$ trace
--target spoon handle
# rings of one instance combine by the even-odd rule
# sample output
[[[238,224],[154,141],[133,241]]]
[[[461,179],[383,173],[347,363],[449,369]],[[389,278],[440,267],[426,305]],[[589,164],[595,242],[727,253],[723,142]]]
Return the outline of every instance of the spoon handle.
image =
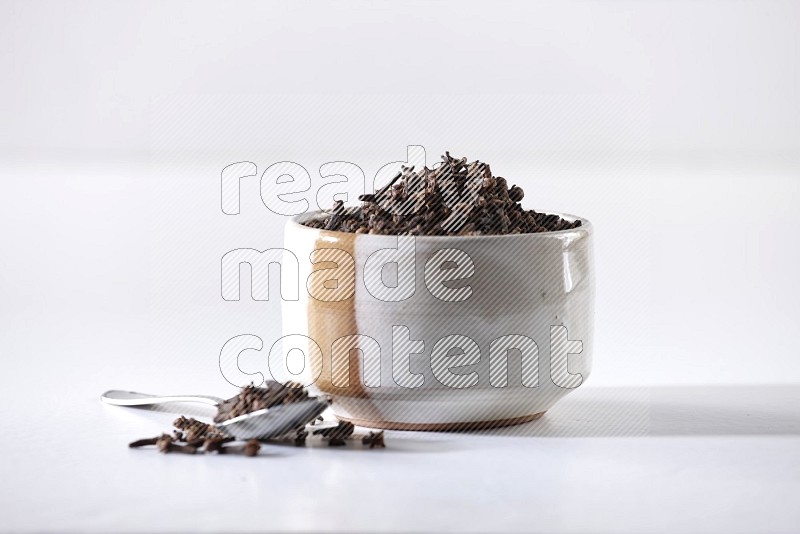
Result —
[[[184,395],[162,396],[133,392],[117,390],[109,390],[102,394],[101,399],[104,403],[120,406],[145,406],[176,402],[197,402],[215,406],[219,405],[224,399],[212,396],[202,395]]]

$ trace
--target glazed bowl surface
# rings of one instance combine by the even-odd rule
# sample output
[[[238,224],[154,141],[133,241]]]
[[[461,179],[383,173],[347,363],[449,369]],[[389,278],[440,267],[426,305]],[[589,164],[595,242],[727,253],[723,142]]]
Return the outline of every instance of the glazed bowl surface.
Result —
[[[305,355],[303,371],[291,378],[332,397],[335,416],[359,425],[377,428],[423,430],[457,430],[515,424],[535,419],[587,379],[592,365],[594,286],[591,224],[581,216],[581,227],[554,232],[492,236],[391,236],[328,231],[305,226],[302,222],[325,214],[316,212],[295,217],[286,223],[283,266],[297,264],[300,290],[298,300],[282,300],[283,330],[281,359],[297,348]],[[558,214],[571,222],[579,217]]]

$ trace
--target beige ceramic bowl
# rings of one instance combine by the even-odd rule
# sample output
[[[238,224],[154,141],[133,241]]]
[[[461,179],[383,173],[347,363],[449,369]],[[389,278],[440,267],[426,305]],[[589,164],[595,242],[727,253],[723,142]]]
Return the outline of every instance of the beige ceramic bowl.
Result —
[[[549,233],[466,237],[436,236],[399,237],[326,231],[303,226],[302,221],[322,215],[313,212],[290,220],[285,229],[286,260],[300,264],[300,298],[283,303],[283,356],[298,348],[306,355],[304,371],[298,378],[319,392],[333,396],[335,416],[363,426],[388,429],[453,430],[508,425],[534,420],[587,378],[591,367],[593,328],[594,278],[592,255],[592,225],[584,218],[580,228]],[[559,214],[570,221],[574,216]]]

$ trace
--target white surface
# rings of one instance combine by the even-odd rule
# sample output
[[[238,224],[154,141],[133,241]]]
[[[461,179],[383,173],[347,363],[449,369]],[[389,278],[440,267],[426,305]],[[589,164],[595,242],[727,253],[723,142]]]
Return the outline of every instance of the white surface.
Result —
[[[205,393],[227,397],[235,392],[219,372],[219,350],[228,338],[243,333],[259,334],[267,347],[279,336],[278,302],[224,302],[219,295],[219,257],[236,246],[276,246],[281,226],[274,220],[230,222],[217,212],[219,160],[144,165],[136,158],[89,162],[65,158],[17,161],[3,167],[6,191],[14,201],[2,210],[4,263],[0,386],[9,403],[4,417],[13,436],[0,442],[4,528],[10,530],[255,530],[322,529],[631,531],[794,531],[800,521],[793,497],[799,491],[798,386],[775,387],[780,380],[798,384],[792,325],[797,324],[797,250],[785,241],[799,220],[790,207],[798,169],[792,164],[748,175],[740,171],[740,187],[767,179],[772,186],[760,195],[698,210],[694,220],[706,226],[757,203],[781,207],[787,231],[771,233],[766,219],[731,235],[721,232],[672,234],[666,205],[684,194],[679,190],[649,205],[658,207],[632,240],[617,238],[612,229],[627,227],[609,207],[589,209],[598,230],[598,309],[594,371],[586,387],[566,398],[537,426],[545,436],[389,435],[390,451],[366,452],[280,449],[261,459],[163,457],[152,451],[128,451],[126,442],[167,429],[171,416],[101,406],[97,396],[109,387],[156,393]],[[728,174],[695,169],[654,169],[648,175],[657,183],[688,181],[709,192]],[[712,250],[720,256],[716,278],[687,267],[684,254],[696,254],[704,267]],[[244,372],[264,372],[265,354],[255,352],[239,358]],[[723,385],[736,379],[756,384],[743,391]],[[558,176],[582,184],[580,169]],[[627,384],[652,384],[653,390],[617,389]],[[614,183],[632,183],[632,176],[620,170]],[[242,209],[259,208],[251,198]],[[735,307],[726,295],[734,290]]]
[[[389,2],[285,2],[245,0],[231,5],[208,1],[90,1],[69,2],[6,0],[0,6],[0,67],[13,82],[0,85],[0,101],[5,105],[0,144],[13,147],[151,149],[153,129],[163,116],[154,115],[154,105],[170,97],[168,128],[174,148],[208,150],[289,148],[334,147],[343,142],[363,150],[391,147],[399,129],[404,142],[432,143],[422,135],[436,132],[436,142],[461,150],[446,133],[455,123],[486,150],[496,143],[522,145],[528,148],[596,149],[600,143],[622,144],[633,126],[652,121],[652,148],[672,151],[797,149],[800,142],[800,42],[798,2],[782,0],[753,2],[645,0],[501,2],[423,1]],[[442,114],[435,97],[490,95],[580,96],[590,99],[639,97],[652,107],[640,115],[612,114],[598,137],[596,120],[574,106],[562,115],[585,120],[566,137],[558,136],[561,126],[546,114],[502,113],[479,128],[470,125],[469,114],[491,112],[493,108],[461,108],[465,117],[457,121]],[[275,95],[328,95],[346,100],[369,95],[384,97],[387,106],[351,114],[347,107],[335,108],[329,116],[294,106],[280,106],[266,119],[242,98],[268,106]],[[397,94],[415,97],[397,113],[391,101]],[[197,105],[199,99],[217,96],[239,112],[237,116],[211,99]],[[207,114],[220,114],[211,128],[206,121]],[[492,139],[483,139],[485,129],[492,130]],[[299,128],[312,118],[313,128]]]
[[[161,394],[198,393],[227,396],[236,392],[219,373],[219,349],[230,336],[250,331],[270,343],[280,335],[276,302],[224,302],[219,296],[219,257],[231,247],[272,245],[281,228],[241,223],[231,230],[215,211],[218,188],[214,161],[147,166],[134,159],[88,162],[64,158],[12,162],[3,168],[6,190],[15,201],[2,210],[4,265],[1,343],[4,367],[0,384],[5,397],[7,438],[0,440],[0,492],[5,530],[43,531],[174,530],[456,530],[791,532],[800,524],[800,514],[792,499],[800,490],[800,396],[790,326],[799,320],[790,303],[798,290],[788,274],[797,268],[796,249],[779,247],[784,235],[746,227],[735,238],[760,243],[770,262],[732,245],[734,238],[717,232],[714,242],[686,232],[678,243],[669,233],[640,232],[637,253],[656,250],[655,234],[666,249],[638,259],[626,252],[629,242],[598,231],[598,307],[595,370],[587,385],[566,398],[539,422],[485,435],[389,433],[387,451],[276,448],[259,459],[167,456],[148,450],[128,451],[127,442],[168,429],[173,416],[100,405],[99,394],[115,387]],[[729,280],[749,278],[756,286],[740,286],[737,295],[752,310],[769,304],[753,296],[770,294],[769,306],[786,302],[783,312],[747,318],[749,328],[739,328],[729,304],[719,299],[727,285],[718,279],[694,276],[676,254],[688,250],[728,249],[728,259],[749,259],[726,271]],[[702,170],[673,171],[658,169],[650,173],[654,180],[690,180],[710,190],[716,175]],[[719,336],[691,328],[695,318],[673,315],[686,306],[679,293],[694,291],[693,309],[704,310],[701,323],[718,327]],[[797,169],[790,165],[774,170],[769,196],[789,195]],[[757,199],[739,200],[697,214],[703,222],[724,218]],[[661,297],[638,310],[624,306],[642,288]],[[264,371],[263,353],[241,356],[243,371]],[[603,226],[614,228],[613,213],[597,207],[593,219],[609,219]],[[730,376],[750,378],[751,386],[723,385]],[[626,259],[649,268],[643,274],[627,267]],[[647,281],[669,271],[663,286]],[[647,346],[659,338],[669,344],[652,350]],[[778,376],[796,384],[780,386]]]
[[[331,530],[471,531],[668,532],[791,532],[800,525],[800,510],[789,502],[800,490],[800,386],[639,388],[583,388],[566,398],[541,420],[518,427],[472,435],[387,432],[385,450],[364,451],[323,448],[264,447],[259,458],[164,456],[152,450],[128,450],[126,442],[167,430],[174,415],[101,405],[96,397],[70,392],[62,403],[45,393],[32,401],[28,408],[41,417],[47,404],[55,413],[33,429],[24,423],[25,410],[15,409],[5,416],[8,429],[29,428],[22,436],[2,440],[2,502],[15,504],[4,508],[4,530],[110,531]]]
[[[0,380],[7,434],[0,442],[0,531],[326,529],[633,531],[798,531],[798,360],[800,194],[800,2],[523,2],[349,3],[75,2],[0,2],[0,200]],[[282,449],[260,459],[168,456],[126,449],[127,441],[162,431],[172,417],[99,405],[98,395],[108,388],[229,396],[235,392],[220,372],[219,352],[226,339],[245,333],[259,336],[267,347],[280,335],[279,302],[224,302],[220,296],[220,257],[231,249],[279,247],[284,219],[265,210],[256,178],[242,181],[241,214],[231,217],[220,212],[220,171],[231,162],[253,160],[260,173],[273,162],[293,160],[309,169],[316,190],[320,164],[340,160],[356,162],[370,179],[383,164],[403,157],[408,144],[424,145],[432,162],[445,150],[490,162],[493,170],[526,189],[526,206],[583,214],[596,225],[597,303],[594,369],[588,384],[521,435],[390,435],[387,452]],[[239,358],[244,373],[264,372],[264,354],[252,351]]]

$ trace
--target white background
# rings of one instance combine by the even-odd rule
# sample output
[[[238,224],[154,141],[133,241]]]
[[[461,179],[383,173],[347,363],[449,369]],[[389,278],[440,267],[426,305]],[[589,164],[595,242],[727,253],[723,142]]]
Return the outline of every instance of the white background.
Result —
[[[161,510],[164,499],[136,501],[164,522],[127,510],[117,497],[131,498],[164,473],[204,473],[172,490],[188,496],[199,485],[221,482],[259,507],[271,487],[246,465],[164,458],[125,449],[126,441],[163,430],[168,419],[100,407],[96,397],[107,388],[230,395],[236,391],[219,372],[219,351],[226,340],[242,333],[259,335],[267,347],[280,335],[279,302],[251,302],[221,300],[219,260],[229,249],[280,247],[283,219],[261,203],[257,177],[242,181],[240,215],[224,215],[220,208],[220,171],[231,162],[253,161],[261,174],[274,161],[296,161],[308,169],[317,188],[321,163],[340,160],[355,162],[370,179],[383,164],[404,158],[407,144],[423,145],[432,164],[444,150],[491,163],[493,171],[524,187],[526,206],[579,214],[596,224],[597,303],[594,375],[564,410],[595,425],[593,430],[558,430],[565,443],[543,446],[531,429],[479,443],[458,438],[464,456],[421,452],[416,469],[439,462],[443,470],[424,501],[415,499],[412,480],[400,480],[399,501],[388,494],[402,456],[385,458],[372,478],[358,461],[319,450],[263,471],[301,469],[307,491],[326,490],[318,505],[354,514],[328,524],[307,513],[299,488],[283,500],[275,528],[431,528],[612,530],[665,528],[790,530],[800,519],[785,503],[798,482],[797,416],[785,403],[797,401],[800,370],[797,348],[800,205],[800,5],[796,2],[661,2],[407,3],[4,2],[0,3],[0,199],[0,351],[10,427],[25,437],[2,444],[3,511],[17,529],[197,528],[184,515]],[[552,470],[532,494],[542,506],[541,523],[509,519],[510,499],[478,503],[458,474],[461,464],[489,470],[492,453],[529,465],[561,461],[605,473],[597,480],[633,500],[624,513],[586,492],[583,477]],[[357,506],[335,489],[338,480],[385,489],[363,495],[373,514],[359,524]],[[271,527],[206,511],[204,529]],[[49,452],[48,435],[76,432],[86,451]],[[630,426],[596,409],[610,404],[644,409]],[[687,496],[700,478],[714,496],[706,509]],[[264,354],[249,353],[240,360],[244,372],[264,371]],[[499,496],[527,487],[537,476],[524,470],[527,478],[493,490]],[[653,501],[642,499],[650,476],[665,481]],[[704,432],[664,423],[694,418],[707,424]],[[663,441],[630,437],[630,428],[670,436]],[[424,506],[425,514],[398,514],[397,502]],[[703,517],[704,510],[720,523],[676,522],[678,517]],[[611,467],[630,457],[641,461],[631,473]],[[434,440],[403,436],[399,450]],[[50,490],[44,497],[26,473],[35,473]],[[774,463],[738,466],[739,455]],[[43,497],[63,503],[39,515]],[[665,462],[685,449],[695,452],[677,463]],[[741,413],[761,405],[757,422]],[[568,488],[580,496],[573,504],[560,493]],[[238,473],[248,472],[248,487],[237,487]],[[626,431],[597,431],[604,421]],[[448,476],[462,489],[450,498]],[[40,428],[53,417],[58,431]],[[595,513],[578,519],[571,508]],[[729,495],[737,482],[748,490]]]

